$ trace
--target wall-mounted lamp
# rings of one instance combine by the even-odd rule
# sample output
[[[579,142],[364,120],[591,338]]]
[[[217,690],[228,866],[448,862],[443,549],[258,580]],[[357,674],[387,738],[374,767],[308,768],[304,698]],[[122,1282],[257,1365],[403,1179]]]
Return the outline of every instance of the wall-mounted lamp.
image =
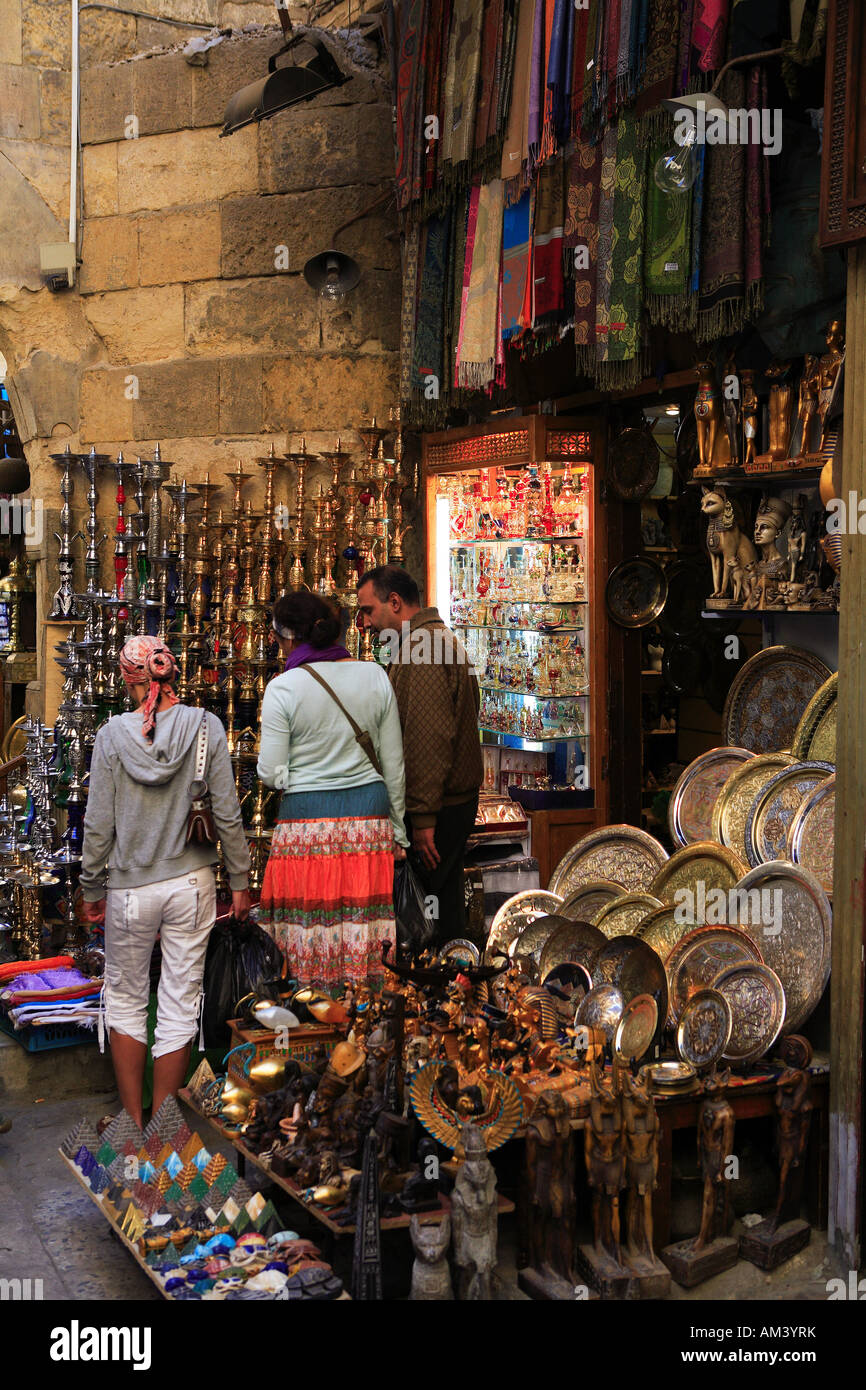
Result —
[[[323,41],[317,37],[301,34],[291,39],[269,59],[267,76],[242,88],[228,101],[220,137],[230,135],[249,124],[267,119],[290,106],[310,99],[320,93],[343,84],[349,80]],[[304,45],[313,50],[313,56],[304,62],[293,62],[287,67],[277,69],[276,61],[279,56]]]

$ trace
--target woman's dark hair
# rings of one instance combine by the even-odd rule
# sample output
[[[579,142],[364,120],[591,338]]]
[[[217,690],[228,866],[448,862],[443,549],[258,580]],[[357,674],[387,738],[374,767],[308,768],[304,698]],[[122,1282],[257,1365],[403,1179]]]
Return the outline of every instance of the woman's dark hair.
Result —
[[[274,621],[279,628],[290,631],[298,642],[309,642],[314,648],[321,649],[334,645],[342,629],[339,615],[333,606],[319,597],[304,590],[281,597],[275,604],[273,614]]]

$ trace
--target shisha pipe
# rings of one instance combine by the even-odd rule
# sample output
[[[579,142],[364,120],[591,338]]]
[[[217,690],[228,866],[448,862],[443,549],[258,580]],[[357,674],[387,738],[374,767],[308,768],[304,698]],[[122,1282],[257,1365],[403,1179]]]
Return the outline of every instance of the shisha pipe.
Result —
[[[115,531],[114,567],[116,592],[119,595],[124,593],[124,582],[129,562],[129,558],[125,544],[126,526],[124,511],[126,499],[123,481],[124,457],[121,449],[113,466],[116,474],[117,488],[115,499],[118,514]],[[117,616],[123,621],[128,620],[128,611],[125,607],[117,611]]]
[[[59,518],[60,531],[54,533],[59,545],[58,560],[59,586],[54,595],[51,609],[48,615],[48,621],[61,619],[74,620],[83,617],[75,604],[74,589],[74,562],[70,547],[73,540],[84,537],[80,531],[71,531],[72,519],[70,500],[74,492],[74,485],[71,475],[71,466],[75,457],[67,444],[62,454],[51,454],[52,460],[64,466],[60,487],[60,491],[63,501]]]

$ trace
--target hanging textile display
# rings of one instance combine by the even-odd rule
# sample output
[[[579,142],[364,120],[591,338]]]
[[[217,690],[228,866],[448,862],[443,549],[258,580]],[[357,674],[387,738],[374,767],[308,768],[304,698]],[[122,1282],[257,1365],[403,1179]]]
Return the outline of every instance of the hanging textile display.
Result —
[[[502,181],[498,179],[478,189],[477,210],[471,249],[467,238],[467,263],[469,274],[465,308],[458,351],[457,370],[457,385],[465,388],[478,389],[486,388],[494,380],[497,358],[497,347],[504,197]]]
[[[602,295],[599,296],[598,330],[605,328],[596,380],[603,389],[619,389],[635,384],[642,374],[639,354],[643,259],[646,150],[637,142],[635,117],[625,113],[618,123],[612,208],[612,239],[610,256],[604,270],[606,320],[602,318]]]
[[[644,280],[645,290],[644,301],[649,321],[679,331],[694,328],[697,307],[696,298],[691,291],[692,267],[692,192],[664,193],[650,176],[647,187],[647,217]],[[651,170],[673,140],[671,135],[650,147],[649,166]]]

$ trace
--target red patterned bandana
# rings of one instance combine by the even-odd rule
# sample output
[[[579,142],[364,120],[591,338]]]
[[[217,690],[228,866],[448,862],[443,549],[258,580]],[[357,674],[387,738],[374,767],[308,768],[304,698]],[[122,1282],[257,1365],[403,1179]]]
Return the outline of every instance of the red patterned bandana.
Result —
[[[119,655],[120,670],[126,685],[149,684],[148,693],[141,707],[144,716],[142,732],[145,738],[152,740],[155,727],[156,707],[162,694],[171,705],[178,703],[178,698],[171,685],[178,675],[177,665],[169,648],[160,640],[151,636],[135,636],[126,641]]]

